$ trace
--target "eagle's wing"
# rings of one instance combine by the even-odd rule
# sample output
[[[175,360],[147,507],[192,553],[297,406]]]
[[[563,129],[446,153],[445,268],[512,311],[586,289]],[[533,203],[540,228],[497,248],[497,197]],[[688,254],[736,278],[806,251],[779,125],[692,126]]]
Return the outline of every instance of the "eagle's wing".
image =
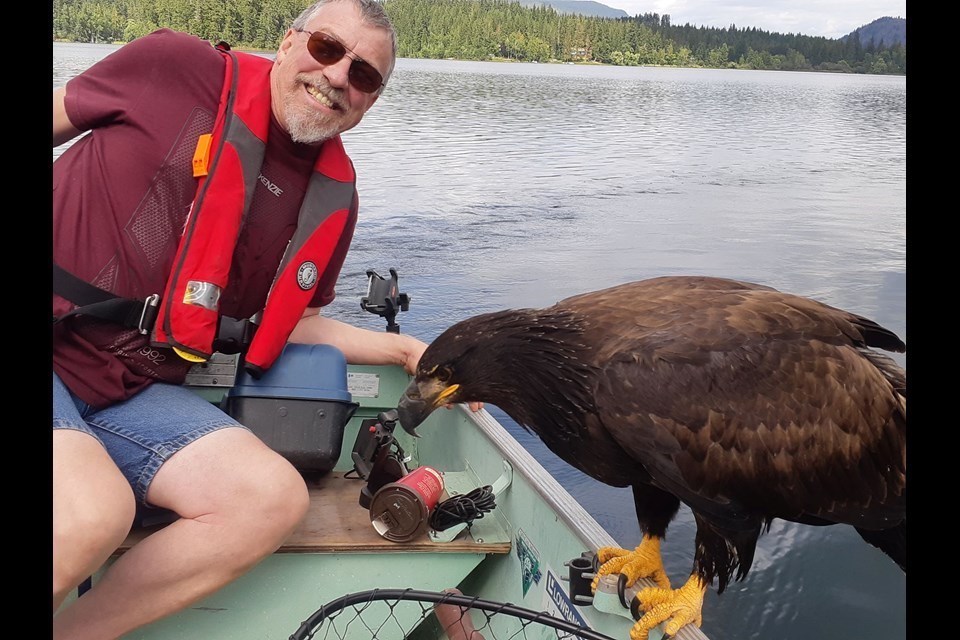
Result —
[[[726,287],[723,280],[703,279],[705,286],[653,290],[664,279],[643,282],[643,292],[624,287],[589,299],[581,296],[560,303],[581,316],[597,358],[596,406],[601,420],[620,446],[643,465],[655,483],[705,513],[734,521],[757,514],[793,519],[813,517],[863,526],[879,526],[902,517],[905,503],[905,399],[877,363],[896,373],[898,367],[877,353],[865,358],[865,330],[857,324],[857,316],[805,299],[761,287]],[[869,331],[892,335],[874,324]]]

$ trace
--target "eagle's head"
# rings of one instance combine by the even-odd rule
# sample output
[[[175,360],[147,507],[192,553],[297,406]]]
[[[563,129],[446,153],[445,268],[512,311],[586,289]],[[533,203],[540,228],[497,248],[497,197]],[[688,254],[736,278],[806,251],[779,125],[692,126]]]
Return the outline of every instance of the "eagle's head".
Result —
[[[415,429],[438,407],[465,402],[485,402],[499,406],[523,426],[537,422],[529,412],[531,395],[536,396],[544,388],[577,373],[583,367],[580,363],[583,350],[580,325],[571,314],[554,310],[514,309],[474,316],[450,326],[430,344],[420,359],[415,377],[405,391],[397,407],[401,425],[409,433],[416,435]]]

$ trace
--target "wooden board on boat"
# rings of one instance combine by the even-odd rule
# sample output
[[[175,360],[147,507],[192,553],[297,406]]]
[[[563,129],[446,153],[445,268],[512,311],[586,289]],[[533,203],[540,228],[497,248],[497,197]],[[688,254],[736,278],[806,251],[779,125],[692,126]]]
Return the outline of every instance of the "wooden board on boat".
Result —
[[[310,507],[306,517],[299,527],[278,550],[278,553],[396,552],[461,553],[486,553],[503,554],[511,552],[510,541],[476,542],[466,530],[451,542],[439,543],[431,541],[426,533],[409,542],[397,543],[381,537],[372,527],[368,510],[360,506],[359,499],[363,481],[352,477],[345,477],[345,473],[336,471],[318,478],[309,478]],[[120,555],[145,537],[166,525],[157,525],[133,530],[116,552]]]

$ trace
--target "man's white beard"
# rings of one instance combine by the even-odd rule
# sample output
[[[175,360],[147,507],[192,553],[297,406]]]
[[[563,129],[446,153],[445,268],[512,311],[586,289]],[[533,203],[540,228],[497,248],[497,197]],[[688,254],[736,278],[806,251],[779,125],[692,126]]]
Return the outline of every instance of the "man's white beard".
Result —
[[[288,132],[294,142],[305,144],[315,144],[331,138],[340,133],[338,126],[313,110],[306,108],[301,104],[294,104],[295,100],[288,100],[286,107],[286,120]]]
[[[339,111],[334,114],[322,113],[302,103],[292,91],[284,96],[285,104],[285,110],[288,132],[294,142],[305,144],[313,144],[322,142],[339,134],[343,130],[342,119],[343,113]],[[321,83],[324,91],[330,95],[332,99],[338,101],[342,98],[341,91],[332,89],[326,82],[325,78],[317,79],[312,78],[307,74],[299,74],[295,80],[307,84]],[[296,90],[303,90],[302,86],[298,86]]]

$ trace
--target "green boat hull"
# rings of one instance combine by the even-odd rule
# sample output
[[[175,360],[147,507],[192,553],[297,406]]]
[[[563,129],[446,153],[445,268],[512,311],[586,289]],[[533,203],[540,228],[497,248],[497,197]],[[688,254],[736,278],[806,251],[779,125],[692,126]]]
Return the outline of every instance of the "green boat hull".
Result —
[[[609,578],[592,603],[572,604],[567,562],[615,541],[486,410],[474,414],[462,407],[434,412],[418,429],[421,438],[413,438],[398,428],[394,436],[409,457],[408,468],[428,465],[443,472],[448,492],[464,493],[475,487],[490,485],[496,488],[496,508],[458,535],[456,541],[414,545],[384,541],[380,545],[352,546],[348,541],[332,547],[301,545],[280,549],[242,577],[184,611],[128,634],[124,640],[277,640],[289,638],[320,606],[348,594],[376,589],[413,589],[436,592],[456,587],[465,595],[511,604],[583,624],[614,638],[626,640],[633,621],[610,588]],[[410,378],[397,367],[349,366],[348,373],[351,394],[359,406],[345,428],[342,453],[332,474],[340,476],[354,468],[350,455],[362,421],[394,408]],[[411,637],[437,638],[437,627],[422,624],[423,610],[395,608],[401,624],[373,630],[364,625],[349,625],[335,637],[363,640]],[[370,519],[363,507],[349,499],[337,508],[353,517]],[[556,637],[556,631],[544,626],[542,631],[524,630],[524,637]],[[705,639],[698,629],[684,629],[678,637],[690,640]],[[315,519],[315,526],[331,525],[322,509]],[[215,401],[222,390],[197,390]],[[650,640],[659,640],[661,634],[655,629]]]

